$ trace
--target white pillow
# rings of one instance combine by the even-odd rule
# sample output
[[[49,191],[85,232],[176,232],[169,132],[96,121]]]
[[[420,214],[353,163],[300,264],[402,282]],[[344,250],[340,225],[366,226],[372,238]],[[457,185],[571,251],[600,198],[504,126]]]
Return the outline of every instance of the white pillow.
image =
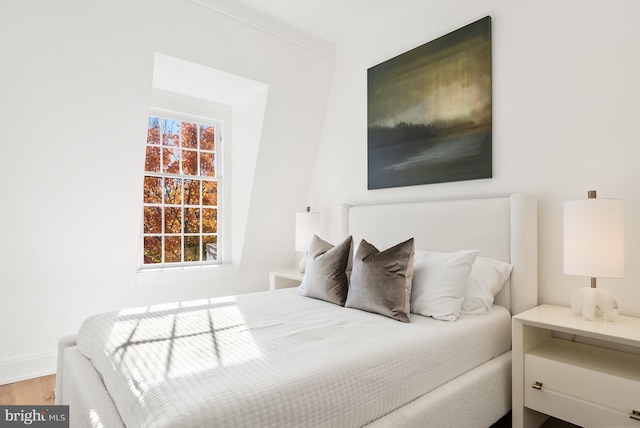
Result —
[[[479,256],[475,261],[465,287],[464,298],[461,309],[461,313],[466,314],[486,314],[491,308],[493,304],[495,295],[501,290],[509,278],[513,267],[511,264],[501,261],[485,257]]]
[[[435,318],[440,320],[455,321],[459,316],[463,301],[465,285],[478,251],[474,250],[465,250],[447,253],[416,251],[414,258],[414,268],[411,301],[411,312]]]

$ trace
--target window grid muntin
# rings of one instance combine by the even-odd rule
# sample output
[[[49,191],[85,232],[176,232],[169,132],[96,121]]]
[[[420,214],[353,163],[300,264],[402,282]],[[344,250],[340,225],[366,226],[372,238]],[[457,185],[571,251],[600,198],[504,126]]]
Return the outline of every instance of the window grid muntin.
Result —
[[[145,148],[153,147],[159,149],[159,171],[146,171],[146,150],[145,154],[145,177],[151,177],[160,178],[161,203],[144,202],[143,207],[158,207],[161,212],[161,233],[143,233],[143,237],[160,237],[160,249],[162,261],[158,263],[147,263],[143,259],[142,268],[158,268],[168,266],[190,266],[220,263],[219,251],[220,211],[220,199],[221,181],[219,175],[218,155],[221,143],[221,123],[208,123],[204,121],[195,121],[188,119],[174,119],[158,115],[149,117],[148,129],[151,129],[151,118],[157,119],[159,123],[159,137],[157,143],[151,143],[147,137]],[[166,227],[167,208],[180,208],[181,225],[179,233],[167,232]],[[180,237],[180,262],[167,262],[166,237]],[[178,173],[163,172],[165,168],[164,159],[166,148],[179,150],[178,159]],[[166,184],[166,179],[173,179],[180,180],[180,203],[170,203],[166,200],[168,196]],[[188,237],[199,237],[198,254],[199,261],[186,261],[185,245]],[[189,148],[183,144],[182,131],[182,123],[195,126],[196,134],[196,148]],[[199,191],[197,204],[185,204],[185,181],[197,181]],[[164,125],[166,120],[175,122],[179,133],[178,144],[165,144],[165,129]],[[187,232],[186,215],[186,209],[197,209],[199,214],[198,223],[199,232]],[[196,153],[196,175],[186,174],[184,170],[184,151]],[[215,210],[215,225],[214,232],[204,232],[204,214],[207,209]],[[211,205],[204,205],[204,195],[205,183],[215,183],[215,199]],[[213,128],[213,149],[201,149],[204,130]],[[201,153],[212,155],[212,164],[208,167],[213,168],[214,175],[204,175]],[[210,240],[216,243],[216,260],[206,260],[207,256],[205,245]],[[146,250],[145,242],[142,249]]]

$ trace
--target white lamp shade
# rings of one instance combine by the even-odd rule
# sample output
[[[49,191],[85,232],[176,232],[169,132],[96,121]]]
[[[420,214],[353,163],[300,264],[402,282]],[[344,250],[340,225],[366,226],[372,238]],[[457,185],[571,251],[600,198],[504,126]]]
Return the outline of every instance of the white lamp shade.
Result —
[[[296,215],[295,246],[295,251],[308,251],[313,235],[317,232],[320,222],[320,217],[318,212],[298,212]]]
[[[565,274],[595,277],[620,278],[624,276],[624,205],[622,200],[612,199],[591,198],[584,200],[568,201],[564,202],[564,224],[563,235],[564,247],[563,270]]]

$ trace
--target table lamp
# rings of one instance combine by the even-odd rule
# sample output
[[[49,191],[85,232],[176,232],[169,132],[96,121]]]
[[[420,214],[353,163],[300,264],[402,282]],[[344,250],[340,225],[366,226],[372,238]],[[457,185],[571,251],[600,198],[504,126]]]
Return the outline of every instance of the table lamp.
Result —
[[[313,236],[319,228],[319,223],[320,217],[318,212],[311,212],[310,207],[306,207],[306,212],[300,212],[296,213],[295,232],[295,251],[300,252],[305,252],[305,256],[300,261],[299,267],[301,274],[305,272],[307,253]]]
[[[564,201],[563,254],[563,270],[565,274],[591,277],[591,286],[579,290],[572,298],[572,309],[576,315],[581,315],[588,320],[592,320],[597,316],[605,315],[609,321],[614,321],[618,313],[617,303],[609,292],[596,287],[596,277],[619,278],[624,277],[624,205],[621,199],[597,199],[595,191],[589,191],[587,200]]]

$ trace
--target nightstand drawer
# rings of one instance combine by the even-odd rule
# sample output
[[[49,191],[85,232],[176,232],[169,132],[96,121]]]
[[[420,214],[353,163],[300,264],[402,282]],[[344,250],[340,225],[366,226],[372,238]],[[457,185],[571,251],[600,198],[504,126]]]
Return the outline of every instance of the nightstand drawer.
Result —
[[[550,339],[525,354],[525,406],[583,426],[624,427],[628,426],[640,428],[640,422],[629,417],[633,410],[640,411],[640,356],[557,339]]]
[[[640,427],[640,422],[631,418],[628,413],[621,413],[608,408],[602,407],[596,404],[584,401],[552,391],[544,389],[533,393],[525,392],[525,406],[531,409],[541,412],[580,426],[592,428],[636,428]]]

